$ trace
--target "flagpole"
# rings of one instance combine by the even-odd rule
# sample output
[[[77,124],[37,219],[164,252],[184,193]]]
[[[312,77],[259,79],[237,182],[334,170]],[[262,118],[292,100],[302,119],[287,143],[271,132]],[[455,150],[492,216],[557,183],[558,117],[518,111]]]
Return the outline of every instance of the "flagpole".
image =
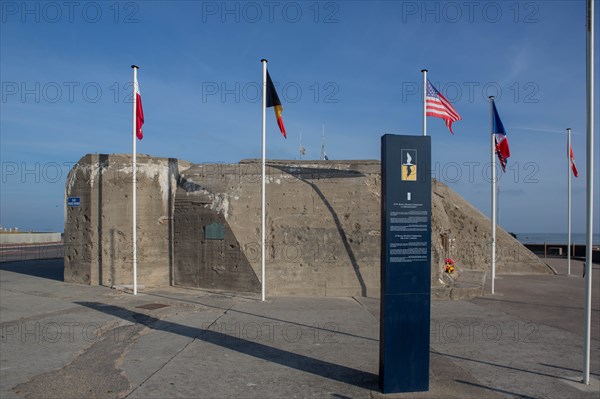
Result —
[[[136,91],[138,83],[137,82],[137,72],[138,66],[132,64],[133,74],[133,105],[132,128],[132,208],[132,253],[133,263],[132,267],[133,271],[133,294],[137,295],[137,220],[136,207],[137,209],[136,186],[137,177],[136,174],[137,167],[136,152],[136,114],[137,110]]]
[[[321,144],[322,144],[321,148],[321,152],[320,159],[321,161],[325,160],[325,137],[324,128],[324,124],[322,124],[322,137]]]
[[[496,192],[497,197],[496,202],[496,221],[499,226],[500,223],[500,217],[499,213],[500,209],[500,195],[501,187],[499,183],[500,182],[497,183]]]
[[[496,233],[496,150],[494,133],[494,114],[493,110],[494,100],[494,96],[489,96],[490,102],[491,128],[491,151],[492,179],[491,202],[492,213],[491,228],[491,293],[495,294],[495,255]]]
[[[423,132],[423,136],[427,135],[426,114],[426,106],[427,84],[427,74],[428,70],[426,69],[422,69],[421,71],[423,74]]]
[[[265,239],[266,229],[265,225],[266,213],[266,194],[265,196],[266,180],[266,101],[267,79],[267,62],[266,58],[261,60],[263,68],[262,72],[263,78],[262,118],[262,179],[261,202],[261,287],[261,300],[265,301],[266,292],[265,267]]]
[[[567,157],[568,161],[567,163],[568,185],[568,231],[567,260],[568,258],[567,267],[567,275],[570,276],[571,264],[571,212],[572,208],[571,203],[571,159],[570,155],[571,143],[571,128],[567,128]]]
[[[590,385],[591,312],[592,298],[592,248],[593,218],[593,203],[594,197],[593,192],[594,150],[594,119],[593,115],[594,105],[594,72],[593,68],[594,64],[594,0],[587,0],[587,58],[586,62],[587,76],[586,127],[587,140],[586,157],[586,203],[587,207],[586,214],[586,283],[585,322],[584,363],[583,384]]]

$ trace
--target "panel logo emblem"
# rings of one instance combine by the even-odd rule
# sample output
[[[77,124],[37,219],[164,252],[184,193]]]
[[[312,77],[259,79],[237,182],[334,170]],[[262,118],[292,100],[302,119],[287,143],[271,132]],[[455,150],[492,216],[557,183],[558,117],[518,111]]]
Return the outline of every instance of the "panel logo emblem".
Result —
[[[401,174],[401,181],[417,181],[417,149],[402,149],[401,152],[402,169]]]

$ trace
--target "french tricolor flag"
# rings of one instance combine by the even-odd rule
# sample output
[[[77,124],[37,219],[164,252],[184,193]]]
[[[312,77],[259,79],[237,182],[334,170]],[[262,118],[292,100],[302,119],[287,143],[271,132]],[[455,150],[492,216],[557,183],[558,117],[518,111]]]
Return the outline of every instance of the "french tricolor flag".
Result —
[[[503,172],[505,172],[507,160],[510,156],[510,151],[508,141],[504,127],[496,108],[495,103],[492,103],[493,107],[493,130],[495,141],[496,149],[496,153],[500,162]]]

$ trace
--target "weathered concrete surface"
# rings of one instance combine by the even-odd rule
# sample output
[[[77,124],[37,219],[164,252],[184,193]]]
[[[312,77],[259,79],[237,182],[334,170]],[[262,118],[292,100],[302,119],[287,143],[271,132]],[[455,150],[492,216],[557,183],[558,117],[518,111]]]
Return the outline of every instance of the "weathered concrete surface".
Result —
[[[432,191],[432,244],[432,262],[440,267],[435,274],[442,275],[444,258],[448,256],[454,259],[459,272],[463,269],[472,270],[489,270],[491,249],[490,244],[490,220],[479,211],[446,185],[434,180]],[[552,271],[534,254],[526,248],[516,239],[497,225],[496,238],[496,270],[497,274],[534,273],[548,274]]]
[[[242,291],[257,291],[260,284],[261,167],[259,161],[248,160],[235,164],[192,164],[172,159],[160,159],[141,156],[138,162],[138,283],[147,287],[174,284],[193,287]],[[380,161],[268,161],[266,194],[267,290],[270,295],[358,296],[378,297],[380,281]],[[112,286],[131,284],[131,159],[121,155],[88,155],[72,170],[67,183],[67,195],[82,197],[82,207],[66,209],[65,236],[65,278],[69,281]],[[433,182],[432,286],[454,286],[457,276],[468,270],[483,271],[489,268],[489,220],[443,183]],[[497,273],[549,273],[550,269],[509,234],[498,228],[497,239]],[[214,223],[221,224],[225,232],[223,240],[210,240],[205,237],[206,226]],[[449,256],[457,260],[457,273],[451,278],[444,273],[444,259]],[[458,285],[454,296],[462,297]]]
[[[131,327],[127,326],[116,327],[102,334],[97,342],[93,344],[83,353],[66,366],[56,370],[39,375],[27,382],[19,384],[13,388],[14,392],[25,398],[32,399],[47,397],[46,392],[60,392],[60,396],[66,398],[75,398],[122,397],[129,389],[129,380],[122,375],[121,370],[117,368],[118,359],[134,342],[123,339],[115,340],[115,337],[132,336],[137,335],[142,328],[139,324]],[[66,383],[64,381],[86,381],[86,384]]]
[[[132,284],[132,161],[131,156],[98,154],[84,156],[70,172],[67,179],[65,196],[80,196],[81,207],[65,207],[65,280],[87,284],[112,286]],[[140,284],[149,286],[168,285],[172,263],[172,231],[173,201],[179,169],[190,165],[172,158],[155,158],[138,154],[137,163],[137,235],[138,280]]]
[[[373,161],[300,162],[270,161],[267,168],[266,198],[267,202],[266,238],[267,254],[267,291],[273,295],[283,294],[331,296],[377,296],[379,288],[379,162]],[[238,165],[196,165],[181,174],[180,183],[186,190],[178,190],[176,202],[191,197],[206,202],[205,207],[223,216],[223,221],[240,243],[228,249],[228,257],[247,259],[255,274],[260,277],[261,173],[260,163],[256,161],[244,161]],[[198,213],[196,218],[203,218],[203,213]]]
[[[209,192],[198,187],[194,187],[193,195],[188,195],[191,185],[189,181],[178,187],[175,202],[174,231],[173,245],[174,249],[174,264],[173,279],[174,285],[215,289],[222,289],[241,292],[260,292],[260,282],[246,257],[240,248],[240,244],[226,219],[226,214],[214,211],[210,208],[214,200]],[[222,239],[211,236],[209,230],[211,226],[219,226],[223,234]]]
[[[267,291],[271,294],[338,296],[353,295],[379,297],[380,228],[380,163],[376,161],[302,161],[269,161],[267,169]],[[489,219],[442,183],[433,182],[432,286],[449,285],[448,295],[451,299],[481,295],[484,276],[481,272],[489,269]],[[197,218],[204,218],[207,208],[223,216],[223,221],[238,240],[228,253],[232,259],[247,258],[256,274],[260,276],[260,192],[261,170],[259,161],[248,160],[236,165],[196,165],[182,172],[180,182],[186,189],[177,191],[177,200],[190,197],[203,198],[205,208],[198,208]],[[508,233],[498,227],[497,236],[497,273],[550,273],[550,269]],[[444,272],[444,259],[449,256],[457,260],[457,271],[451,279]],[[461,280],[461,275],[479,275],[479,282]],[[199,266],[205,270],[211,269],[209,265]]]

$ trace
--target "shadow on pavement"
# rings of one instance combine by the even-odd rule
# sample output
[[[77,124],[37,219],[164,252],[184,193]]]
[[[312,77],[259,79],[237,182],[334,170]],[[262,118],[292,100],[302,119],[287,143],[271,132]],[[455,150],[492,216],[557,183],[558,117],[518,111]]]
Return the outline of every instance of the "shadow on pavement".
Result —
[[[272,317],[244,311],[236,309],[207,304],[206,302],[194,301],[188,299],[176,298],[164,295],[162,295],[150,292],[144,292],[145,295],[158,297],[166,299],[191,303],[196,304],[210,308],[252,316],[283,323],[296,325],[301,327],[305,327],[322,331],[327,333],[334,332],[336,334],[377,342],[380,340],[378,339],[362,336],[338,330],[333,330],[325,328],[321,328],[314,325],[310,325],[296,322],[279,318]],[[236,297],[232,295],[231,298]],[[185,289],[189,289],[187,286]],[[205,291],[208,293],[211,291]]]
[[[439,352],[436,352],[436,354],[447,357],[460,360],[473,362],[476,363],[491,366],[510,370],[527,373],[534,374],[541,376],[568,381],[572,381],[569,378],[561,376],[544,373],[520,368],[517,368],[500,364],[478,360]],[[521,396],[527,398],[529,396]],[[515,395],[514,393],[511,394]]]
[[[53,280],[64,282],[64,262],[62,258],[56,259],[32,260],[9,262],[4,262],[0,263],[0,270],[2,270]]]
[[[583,371],[580,369],[567,368],[565,367],[554,365],[543,363],[539,363],[539,365],[545,366],[547,367],[559,369],[563,370],[572,371],[581,374],[583,374]],[[590,372],[590,375],[599,376],[600,376],[600,374]]]
[[[260,359],[337,381],[357,386],[361,388],[372,390],[378,390],[378,376],[374,374],[295,353],[208,329],[192,327],[155,318],[142,313],[138,313],[124,308],[96,302],[74,302],[77,304],[98,311],[128,320],[130,315],[137,323],[155,330],[164,331],[199,340]],[[127,316],[123,313],[127,311]]]

